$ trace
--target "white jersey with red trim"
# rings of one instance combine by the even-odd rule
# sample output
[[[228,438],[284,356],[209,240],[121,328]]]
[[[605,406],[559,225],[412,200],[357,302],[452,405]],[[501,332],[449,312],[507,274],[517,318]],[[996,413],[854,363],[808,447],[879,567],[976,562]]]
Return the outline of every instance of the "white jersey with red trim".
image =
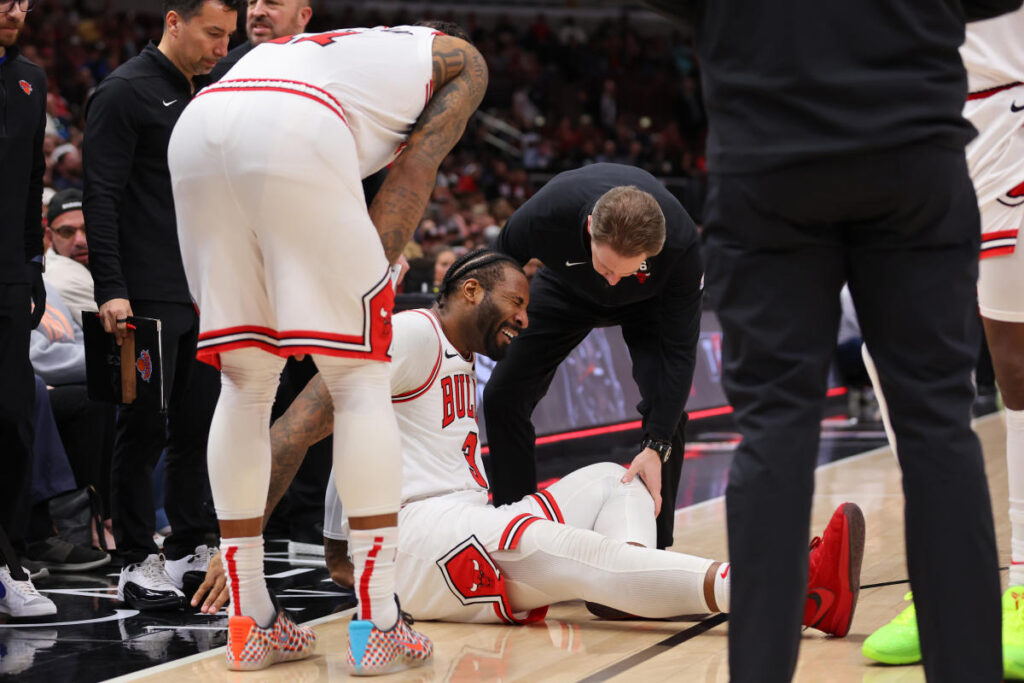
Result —
[[[972,93],[1024,81],[1024,45],[1021,40],[1024,35],[1024,8],[989,20],[968,23],[965,42],[959,51],[968,73],[968,91]]]
[[[488,484],[481,459],[476,411],[476,382],[473,355],[464,358],[445,336],[436,317],[428,309],[416,309],[397,314],[393,319],[392,364],[392,400],[401,435],[403,462],[402,501],[406,503],[456,492],[475,492],[481,504],[486,504]]]
[[[356,143],[361,175],[365,178],[391,163],[402,149],[411,130],[433,93],[432,68],[432,43],[437,31],[428,27],[399,26],[395,27],[351,28],[285,37],[259,45],[242,58],[224,77],[209,88],[217,90],[278,89],[317,101],[343,118],[351,130]]]

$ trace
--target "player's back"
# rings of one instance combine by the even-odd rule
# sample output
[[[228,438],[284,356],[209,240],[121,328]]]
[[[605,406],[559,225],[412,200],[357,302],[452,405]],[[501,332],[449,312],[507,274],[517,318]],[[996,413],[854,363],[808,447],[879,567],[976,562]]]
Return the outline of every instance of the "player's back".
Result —
[[[308,87],[311,97],[329,97],[342,108],[345,120],[355,139],[362,177],[370,175],[393,161],[433,92],[432,71],[432,43],[437,31],[428,27],[400,26],[396,27],[353,28],[284,37],[258,46],[246,55],[226,74],[220,83],[261,81],[286,83],[291,87]]]

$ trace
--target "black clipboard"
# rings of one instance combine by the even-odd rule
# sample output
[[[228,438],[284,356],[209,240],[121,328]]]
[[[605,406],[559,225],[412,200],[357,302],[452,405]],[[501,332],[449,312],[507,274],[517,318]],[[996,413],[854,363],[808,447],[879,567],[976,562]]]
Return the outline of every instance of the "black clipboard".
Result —
[[[83,312],[82,317],[85,349],[87,392],[90,399],[120,404],[147,407],[160,411],[166,410],[162,357],[161,320],[134,316],[127,319],[128,333],[122,346],[118,346],[113,335],[105,332],[98,314],[94,312]]]

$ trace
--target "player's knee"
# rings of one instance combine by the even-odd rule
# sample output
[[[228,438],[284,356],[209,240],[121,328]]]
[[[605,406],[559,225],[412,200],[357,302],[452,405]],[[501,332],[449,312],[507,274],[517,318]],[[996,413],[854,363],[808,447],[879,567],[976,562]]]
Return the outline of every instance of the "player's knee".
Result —
[[[280,374],[285,360],[258,349],[249,347],[232,350],[220,354],[222,390],[229,396],[235,394],[248,401],[264,402],[268,398],[272,401],[279,383]]]

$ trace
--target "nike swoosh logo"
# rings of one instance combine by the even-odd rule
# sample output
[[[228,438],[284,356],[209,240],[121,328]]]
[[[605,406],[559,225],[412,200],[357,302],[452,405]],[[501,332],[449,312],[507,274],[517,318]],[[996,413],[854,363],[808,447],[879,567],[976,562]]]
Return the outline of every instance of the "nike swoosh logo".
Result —
[[[399,641],[400,645],[401,645],[415,652],[419,652],[421,653],[426,652],[426,646],[422,643],[403,640]]]
[[[163,106],[167,107],[173,105],[176,101],[177,103],[177,99],[176,99],[169,102],[167,101],[162,101]]]
[[[450,359],[455,358],[459,355],[458,353],[454,353],[450,354],[446,349],[444,352],[445,359],[446,358]]]
[[[1024,105],[1017,106],[1015,102],[1012,102],[1010,108],[1010,109],[1012,113],[1016,113],[1021,111],[1024,110]]]
[[[566,261],[565,264],[567,267],[571,267],[581,265],[588,263],[587,261],[575,262]]]
[[[729,572],[731,568],[731,564],[727,564],[724,569],[720,574],[721,578],[725,579],[729,573]]]
[[[809,592],[807,599],[813,601],[816,605],[816,610],[810,619],[804,624],[815,629],[835,601],[834,593],[826,589],[814,589]]]

